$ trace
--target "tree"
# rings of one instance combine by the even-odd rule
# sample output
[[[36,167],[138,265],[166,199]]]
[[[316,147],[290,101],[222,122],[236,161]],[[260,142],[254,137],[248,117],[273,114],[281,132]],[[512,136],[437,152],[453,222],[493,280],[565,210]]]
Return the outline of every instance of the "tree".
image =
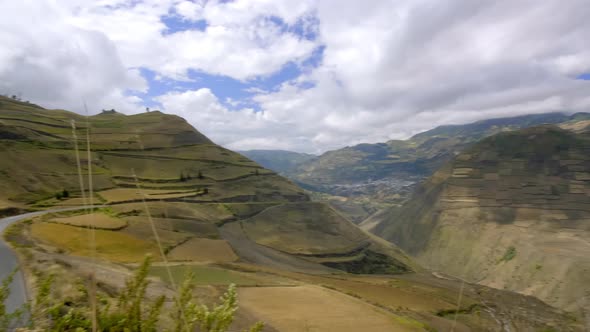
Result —
[[[209,193],[207,192],[209,192],[207,187],[206,186],[203,190],[203,194],[205,194],[205,195]]]
[[[199,178],[197,179],[203,179],[204,177],[201,171],[199,169],[198,173],[197,177]]]
[[[70,195],[68,190],[67,189],[63,189],[62,193],[62,197],[65,198],[69,198]]]
[[[180,176],[179,178],[181,182],[185,182],[186,180],[186,178],[183,172],[182,173],[181,171]]]
[[[148,112],[150,112],[150,108],[148,107],[146,107],[146,112],[150,113]]]

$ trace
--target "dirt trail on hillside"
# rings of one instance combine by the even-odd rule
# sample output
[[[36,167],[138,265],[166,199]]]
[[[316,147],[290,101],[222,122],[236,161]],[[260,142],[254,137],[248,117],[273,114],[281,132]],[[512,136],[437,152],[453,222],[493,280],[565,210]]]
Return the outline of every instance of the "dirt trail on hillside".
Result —
[[[294,272],[301,272],[317,274],[318,273],[330,273],[335,271],[327,267],[298,258],[260,245],[249,239],[241,227],[240,222],[233,222],[225,225],[219,228],[220,233],[222,238],[229,242],[232,247],[241,259],[253,263],[272,267]]]

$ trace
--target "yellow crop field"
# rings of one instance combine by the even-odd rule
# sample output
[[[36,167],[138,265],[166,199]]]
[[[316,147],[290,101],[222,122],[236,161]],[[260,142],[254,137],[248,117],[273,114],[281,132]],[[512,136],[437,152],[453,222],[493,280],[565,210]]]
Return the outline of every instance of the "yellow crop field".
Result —
[[[146,254],[151,254],[157,259],[159,256],[158,251],[154,243],[143,240],[124,233],[114,231],[102,230],[95,230],[96,248],[96,257],[116,262],[137,262],[143,260]],[[40,222],[31,225],[31,235],[42,242],[57,248],[63,250],[72,255],[83,256],[92,256],[93,252],[90,243],[90,230],[72,226],[52,223]]]
[[[293,287],[252,287],[239,289],[240,305],[248,309],[255,315],[280,331],[314,331],[341,332],[372,331],[376,332],[385,331],[420,331],[421,329],[411,327],[398,321],[395,316],[370,305],[358,299],[333,291],[316,286],[305,285]]]
[[[118,230],[124,228],[128,224],[123,220],[118,218],[112,217],[102,213],[94,213],[92,214],[77,215],[63,218],[55,218],[50,220],[50,222],[68,225],[72,226],[85,227],[91,227],[99,229],[114,230]]]

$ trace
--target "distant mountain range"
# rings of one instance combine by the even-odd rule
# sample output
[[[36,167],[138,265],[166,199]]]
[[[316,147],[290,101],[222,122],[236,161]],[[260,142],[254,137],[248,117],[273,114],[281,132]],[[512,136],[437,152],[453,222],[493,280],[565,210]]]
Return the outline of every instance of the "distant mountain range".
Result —
[[[255,161],[266,168],[273,170],[281,174],[289,174],[295,171],[299,165],[311,160],[316,157],[315,155],[282,150],[249,150],[245,151],[235,151]]]
[[[288,174],[292,179],[323,191],[331,192],[331,187],[335,185],[357,183],[378,180],[390,177],[405,178],[429,176],[443,164],[470,145],[485,137],[493,135],[500,132],[514,130],[542,124],[556,124],[586,120],[590,120],[590,113],[580,113],[569,115],[558,113],[547,113],[479,121],[471,124],[442,126],[416,135],[407,140],[392,140],[384,143],[370,144],[363,144],[327,152],[316,158],[306,161],[299,165],[295,171]]]
[[[398,205],[404,202],[412,191],[414,185],[432,174],[440,167],[462,151],[483,138],[502,132],[511,131],[543,124],[556,124],[574,130],[590,125],[590,113],[578,113],[571,115],[560,113],[545,113],[484,120],[464,125],[445,125],[418,134],[406,140],[392,140],[384,143],[362,144],[327,152],[317,157],[281,151],[264,150],[249,154],[245,153],[252,159],[290,178],[300,186],[313,192],[323,193],[322,199],[331,201],[333,206],[357,223],[381,208],[383,203]],[[330,195],[344,198],[331,198]]]

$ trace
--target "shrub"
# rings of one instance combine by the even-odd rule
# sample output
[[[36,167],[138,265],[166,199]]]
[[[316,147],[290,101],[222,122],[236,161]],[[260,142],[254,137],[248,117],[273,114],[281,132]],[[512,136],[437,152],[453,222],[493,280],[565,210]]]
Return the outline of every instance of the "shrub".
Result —
[[[508,247],[505,253],[498,263],[503,262],[507,262],[511,260],[515,257],[517,252],[515,247],[513,246],[509,246],[511,247]]]
[[[5,301],[9,294],[9,287],[16,272],[12,272],[0,285],[0,332],[9,331],[22,318],[25,311],[29,311],[29,327],[36,330],[51,331],[87,331],[92,329],[94,315],[99,331],[124,332],[154,332],[161,329],[160,322],[161,312],[167,297],[161,296],[151,302],[146,295],[149,282],[147,278],[152,259],[148,256],[127,282],[125,287],[121,292],[115,307],[111,307],[110,301],[99,299],[82,284],[79,288],[86,300],[81,303],[65,303],[52,297],[52,284],[55,276],[50,275],[37,281],[37,294],[34,301],[25,305],[22,309],[10,314],[6,313]],[[193,331],[198,326],[202,332],[226,332],[233,321],[238,307],[236,287],[231,284],[217,306],[210,308],[204,305],[197,305],[193,298],[194,282],[194,275],[190,274],[185,279],[177,294],[171,314],[175,331]],[[250,328],[248,332],[261,332],[264,326],[260,321]]]

